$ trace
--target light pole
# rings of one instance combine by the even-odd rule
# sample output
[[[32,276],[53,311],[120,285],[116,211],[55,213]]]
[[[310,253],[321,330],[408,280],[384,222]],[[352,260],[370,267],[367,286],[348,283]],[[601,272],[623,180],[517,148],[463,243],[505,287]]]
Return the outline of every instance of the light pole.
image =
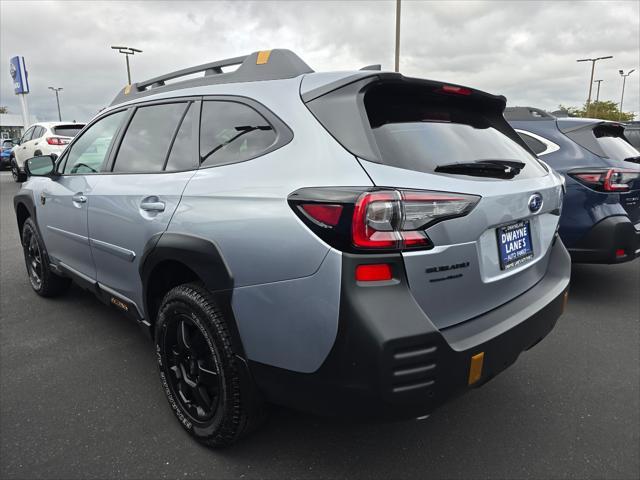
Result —
[[[588,61],[592,62],[591,77],[590,76],[589,91],[588,98],[586,108],[586,114],[588,117],[590,107],[592,91],[592,86],[594,82],[594,78],[595,62],[600,60],[613,58],[613,56],[607,56],[603,57],[593,58],[582,59],[578,59],[577,62],[584,62]]]
[[[59,121],[61,121],[61,111],[60,107],[59,94],[58,92],[63,90],[63,88],[61,87],[51,87],[51,86],[47,88],[55,92],[57,104],[58,113]]]
[[[400,29],[401,7],[401,0],[396,0],[396,21],[395,44],[395,72],[399,72],[399,65],[400,43]]]
[[[595,81],[593,82],[598,84],[597,89],[595,104],[596,104],[595,109],[594,116],[597,116],[598,106],[599,99],[599,95],[601,83],[604,80],[600,79],[598,80],[593,80]]]
[[[619,111],[619,120],[623,119],[622,118],[623,111],[622,110],[623,104],[624,94],[626,79],[629,75],[635,71],[635,69],[633,69],[628,72],[625,75],[623,70],[619,70],[619,74],[623,77],[623,82],[621,98]]]
[[[115,46],[111,46],[112,49],[117,50],[121,53],[125,55],[126,59],[127,75],[128,81],[128,85],[131,85],[131,79],[129,59],[129,55],[135,55],[135,53],[142,53],[142,50],[136,49],[131,47]]]

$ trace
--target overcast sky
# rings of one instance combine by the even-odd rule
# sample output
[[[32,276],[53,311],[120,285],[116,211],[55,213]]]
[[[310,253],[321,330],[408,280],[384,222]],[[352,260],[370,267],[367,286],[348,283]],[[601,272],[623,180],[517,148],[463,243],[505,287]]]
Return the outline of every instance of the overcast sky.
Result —
[[[21,113],[18,99],[13,93],[8,63],[11,56],[24,55],[29,75],[31,92],[28,96],[31,113],[41,120],[56,120],[55,96],[47,86],[64,87],[61,97],[63,119],[85,121],[110,102],[126,82],[124,57],[109,49],[110,45],[129,45],[145,51],[131,59],[133,82],[196,64],[272,48],[288,48],[296,52],[315,70],[356,69],[368,64],[381,63],[385,69],[393,70],[395,1],[366,2],[362,1],[198,2],[17,2],[0,0],[0,105],[6,105],[12,113]],[[462,84],[507,96],[509,104],[534,106],[554,110],[559,104],[578,106],[586,101],[591,63],[576,63],[578,58],[614,55],[613,60],[604,60],[596,64],[596,79],[603,79],[600,100],[620,101],[622,82],[617,70],[637,69],[627,80],[624,109],[640,114],[640,1],[571,2],[479,1],[468,2],[402,1],[401,73]]]

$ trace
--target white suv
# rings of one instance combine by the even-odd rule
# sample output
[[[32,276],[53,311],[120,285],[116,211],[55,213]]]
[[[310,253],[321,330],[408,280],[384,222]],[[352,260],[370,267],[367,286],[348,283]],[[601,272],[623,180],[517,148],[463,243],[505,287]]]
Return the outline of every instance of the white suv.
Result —
[[[13,149],[10,160],[12,174],[15,182],[22,182],[27,179],[24,170],[24,161],[35,156],[46,155],[60,155],[66,146],[70,141],[84,126],[84,124],[67,122],[44,122],[35,124],[29,127]]]

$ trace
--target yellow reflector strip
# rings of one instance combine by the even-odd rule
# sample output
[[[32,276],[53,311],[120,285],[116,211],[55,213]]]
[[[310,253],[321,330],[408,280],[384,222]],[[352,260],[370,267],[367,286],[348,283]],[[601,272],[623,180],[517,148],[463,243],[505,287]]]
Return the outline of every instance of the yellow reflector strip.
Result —
[[[256,64],[259,65],[268,63],[268,61],[270,56],[271,50],[266,50],[268,51],[259,51],[257,57]]]
[[[471,385],[477,382],[481,378],[483,365],[484,352],[475,355],[471,357],[468,384]]]

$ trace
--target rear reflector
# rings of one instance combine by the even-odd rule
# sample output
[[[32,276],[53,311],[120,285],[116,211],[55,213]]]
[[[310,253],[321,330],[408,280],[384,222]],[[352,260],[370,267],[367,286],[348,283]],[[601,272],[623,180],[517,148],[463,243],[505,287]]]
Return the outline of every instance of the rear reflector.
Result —
[[[393,279],[390,264],[367,264],[365,265],[357,265],[355,273],[355,277],[357,281],[384,281]]]
[[[471,385],[479,381],[482,375],[483,364],[484,356],[484,352],[481,352],[471,357],[468,381],[468,385]]]
[[[627,254],[626,253],[624,249],[617,249],[615,253],[616,257],[619,258],[623,257]]]
[[[343,209],[342,205],[330,204],[302,204],[301,208],[309,218],[323,225],[332,226],[336,226],[338,223]]]

